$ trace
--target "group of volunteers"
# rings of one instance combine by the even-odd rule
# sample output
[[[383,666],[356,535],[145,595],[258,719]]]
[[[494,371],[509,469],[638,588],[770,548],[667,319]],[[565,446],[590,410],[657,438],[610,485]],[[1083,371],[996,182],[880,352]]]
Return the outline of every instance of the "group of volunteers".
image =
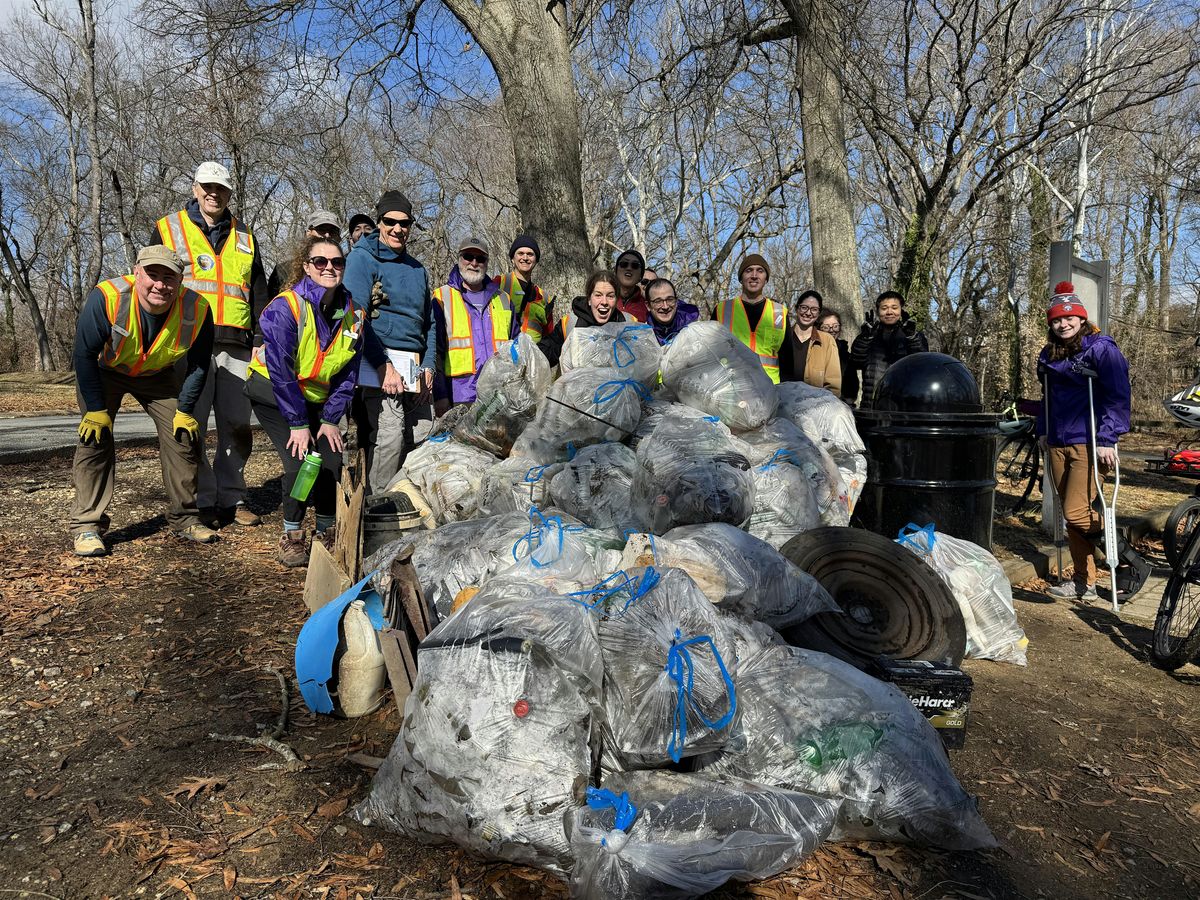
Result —
[[[397,190],[383,191],[371,216],[357,213],[348,222],[346,251],[338,215],[315,210],[293,255],[266,275],[256,237],[230,210],[233,182],[222,164],[204,161],[197,169],[187,206],[157,220],[152,241],[139,251],[132,273],[104,281],[89,293],[78,320],[74,357],[82,416],[73,470],[75,497],[70,515],[75,554],[102,556],[115,475],[113,421],[127,393],[140,403],[157,425],[169,527],[185,540],[215,542],[219,526],[258,526],[262,519],[248,507],[244,469],[252,448],[252,413],[282,459],[283,527],[277,557],[285,566],[304,566],[308,557],[306,510],[315,509],[314,538],[329,546],[334,536],[335,498],[344,445],[343,420],[352,420],[366,458],[368,491],[384,491],[396,477],[423,421],[474,399],[479,372],[501,344],[524,332],[554,366],[571,331],[615,322],[646,323],[664,346],[702,314],[632,248],[617,255],[613,268],[595,272],[561,319],[534,276],[542,251],[533,236],[519,235],[510,245],[500,273],[487,241],[473,236],[458,241],[456,262],[438,287],[406,248],[416,222],[410,200]],[[881,374],[903,355],[928,350],[928,342],[894,290],[881,293],[852,345],[841,339],[841,318],[811,289],[789,302],[769,297],[770,263],[751,252],[738,264],[739,295],[718,303],[711,314],[753,351],[773,382],[803,381],[868,407]],[[1095,528],[1076,428],[1059,429],[1050,428],[1051,462],[1065,503],[1074,552]],[[1123,359],[1110,340],[1097,340],[1085,318],[1076,330],[1064,329],[1082,307],[1060,304],[1053,308],[1045,369],[1055,377],[1081,348],[1105,373]],[[1106,412],[1098,440],[1107,448],[1128,428],[1128,377],[1124,369],[1125,413]],[[312,450],[320,453],[320,468],[306,500],[290,496],[303,460]],[[1074,595],[1091,591],[1095,567],[1079,556]],[[205,441],[210,412],[215,418],[215,451],[210,462]],[[1053,406],[1065,414],[1079,405],[1069,393]]]

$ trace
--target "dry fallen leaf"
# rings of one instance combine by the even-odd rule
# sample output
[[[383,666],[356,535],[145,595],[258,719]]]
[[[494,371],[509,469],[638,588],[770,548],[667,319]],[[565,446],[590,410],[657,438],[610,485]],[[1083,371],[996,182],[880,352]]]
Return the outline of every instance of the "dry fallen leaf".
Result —
[[[235,868],[231,866],[225,866],[223,872],[223,881],[225,892],[231,892],[237,881],[237,873]]]
[[[318,807],[316,814],[322,818],[334,818],[342,814],[348,806],[348,798],[342,798],[329,801]]]
[[[163,795],[168,798],[176,798],[181,794],[185,794],[187,799],[191,800],[199,793],[208,790],[214,790],[224,784],[223,776],[217,776],[208,778],[198,777],[184,780],[179,786]]]

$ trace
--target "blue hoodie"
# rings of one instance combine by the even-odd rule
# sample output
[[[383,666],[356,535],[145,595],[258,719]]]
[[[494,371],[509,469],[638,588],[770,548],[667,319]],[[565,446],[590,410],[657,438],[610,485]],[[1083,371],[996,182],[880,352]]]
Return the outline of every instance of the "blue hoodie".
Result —
[[[377,368],[387,360],[383,348],[421,354],[421,367],[434,369],[436,358],[436,334],[433,321],[432,302],[427,272],[422,265],[406,252],[399,253],[380,242],[378,233],[370,233],[361,238],[348,255],[343,283],[359,307],[368,310],[374,282],[380,282],[387,299],[371,322],[372,327],[364,343],[364,354],[369,364]]]

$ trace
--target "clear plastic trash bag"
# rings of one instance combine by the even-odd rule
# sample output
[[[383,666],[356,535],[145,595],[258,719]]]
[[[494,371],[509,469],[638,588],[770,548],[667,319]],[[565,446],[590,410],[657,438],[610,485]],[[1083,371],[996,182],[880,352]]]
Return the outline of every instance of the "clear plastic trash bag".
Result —
[[[521,333],[514,340],[502,343],[481,368],[476,384],[476,399],[457,421],[454,430],[455,438],[499,456],[507,456],[516,439],[535,416],[538,403],[548,390],[552,380],[551,369],[544,355],[528,335]]]
[[[852,513],[866,482],[867,468],[864,445],[857,431],[853,411],[846,403],[827,390],[813,387],[802,382],[787,382],[779,386],[779,415],[793,422],[804,434],[827,450],[841,472],[848,499],[849,509]]]
[[[767,785],[842,800],[833,838],[842,840],[905,840],[952,850],[982,849],[996,844],[973,801],[956,779],[936,731],[903,693],[836,658],[814,651],[774,646],[739,662],[738,683],[741,717],[722,750],[701,759],[701,772],[717,778],[740,778]]]
[[[605,597],[607,614],[600,622],[600,638],[605,667],[605,743],[622,769],[653,768],[721,747],[737,718],[737,695],[734,685],[736,658],[732,640],[716,609],[682,569],[626,569],[627,585]]]
[[[573,518],[543,512],[533,507],[528,513],[529,529],[512,545],[512,562],[494,570],[486,583],[509,582],[520,584],[542,584],[560,595],[591,588],[609,575],[619,564],[623,541],[610,534],[590,529],[575,522]]]
[[[636,449],[642,441],[649,437],[657,426],[666,419],[703,419],[716,425],[726,435],[732,437],[732,433],[728,427],[721,422],[719,418],[681,403],[671,401],[656,393],[651,400],[643,404],[643,415],[634,435],[630,438],[629,445]]]
[[[634,433],[641,416],[642,400],[650,395],[639,381],[626,378],[615,368],[581,368],[569,371],[552,385],[539,407],[536,417],[515,442],[512,454],[529,457],[542,464],[568,460],[581,447],[605,441],[621,442]]]
[[[429,842],[451,841],[477,854],[565,874],[573,862],[564,822],[581,803],[595,762],[603,671],[593,616],[541,587],[505,584],[486,588],[469,604],[439,626],[420,644],[417,680],[407,701],[400,731],[365,800],[353,810],[357,819]]]
[[[758,428],[774,416],[779,401],[776,387],[764,370],[757,355],[742,343],[721,322],[699,321],[684,328],[665,351],[662,358],[662,377],[664,386],[684,404],[719,418],[735,432]]]
[[[813,577],[799,568],[768,543],[733,526],[721,522],[675,528],[660,537],[640,533],[629,535],[621,560],[621,567],[628,570],[638,566],[674,567],[686,571],[705,596],[722,611],[780,629],[788,628],[822,612],[832,612],[840,609],[824,587]]]
[[[660,423],[651,435],[639,444],[632,488],[632,504],[636,519],[643,530],[660,535],[679,525],[719,522],[740,525],[748,521],[754,509],[755,485],[749,462],[719,425],[703,419],[667,418]]]
[[[634,451],[620,443],[600,443],[583,448],[568,462],[558,469],[551,480],[549,493],[554,505],[595,528],[615,531],[621,533],[634,526],[634,518],[631,508],[631,491],[636,462]]]
[[[747,525],[749,533],[779,548],[796,535],[823,525],[819,505],[810,476],[801,467],[792,464],[789,451],[781,450],[766,462],[753,468],[755,491],[754,510]]]
[[[477,497],[484,472],[497,462],[497,457],[476,447],[454,440],[448,432],[442,432],[432,436],[408,455],[401,471],[420,492],[439,524],[474,518],[477,514]]]
[[[949,586],[963,615],[967,634],[966,657],[989,659],[1025,666],[1028,640],[1016,617],[1011,585],[1001,565],[991,553],[974,543],[936,531],[932,524],[922,528],[909,523],[896,540],[925,560]]]
[[[805,861],[829,834],[837,805],[834,801],[737,781],[722,784],[696,774],[655,771],[616,773],[605,779],[604,789],[588,789],[587,804],[574,811],[570,829],[571,846],[576,860],[571,879],[571,896],[577,900],[680,900],[704,895],[730,880],[743,881],[767,878]]]
[[[560,372],[581,368],[615,368],[621,373],[620,377],[633,379],[652,389],[658,381],[662,350],[650,325],[633,322],[619,322],[586,328],[573,328],[564,342],[559,361]]]
[[[842,474],[832,457],[822,446],[811,439],[790,420],[782,417],[776,417],[758,429],[740,434],[739,439],[749,448],[747,454],[754,466],[762,466],[772,461],[789,463],[801,469],[810,481],[819,510],[822,524],[832,526],[848,526],[850,519],[850,502]]]
[[[512,456],[496,463],[483,474],[477,496],[478,515],[486,516],[515,511],[526,512],[532,507],[546,508],[552,505],[550,487],[552,478],[563,466],[557,463],[544,465],[526,457]]]

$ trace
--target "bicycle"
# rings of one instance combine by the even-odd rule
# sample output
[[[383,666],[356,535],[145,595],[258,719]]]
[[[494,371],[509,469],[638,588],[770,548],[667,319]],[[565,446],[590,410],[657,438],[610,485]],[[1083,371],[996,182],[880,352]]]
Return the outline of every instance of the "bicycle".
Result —
[[[1025,399],[1004,397],[1001,415],[1000,428],[1002,438],[997,455],[996,466],[997,488],[1016,497],[1011,505],[1010,512],[1018,512],[1028,504],[1035,486],[1040,486],[1041,479],[1042,457],[1040,443],[1035,433],[1036,416],[1040,411],[1040,402]]]
[[[1194,659],[1200,649],[1200,527],[1200,482],[1193,493],[1178,503],[1167,518],[1163,533],[1164,552],[1171,570],[1156,616],[1151,647],[1151,659],[1157,667],[1170,671],[1179,668]],[[1147,471],[1200,481],[1200,462],[1177,453],[1162,460],[1152,460],[1147,465]]]

